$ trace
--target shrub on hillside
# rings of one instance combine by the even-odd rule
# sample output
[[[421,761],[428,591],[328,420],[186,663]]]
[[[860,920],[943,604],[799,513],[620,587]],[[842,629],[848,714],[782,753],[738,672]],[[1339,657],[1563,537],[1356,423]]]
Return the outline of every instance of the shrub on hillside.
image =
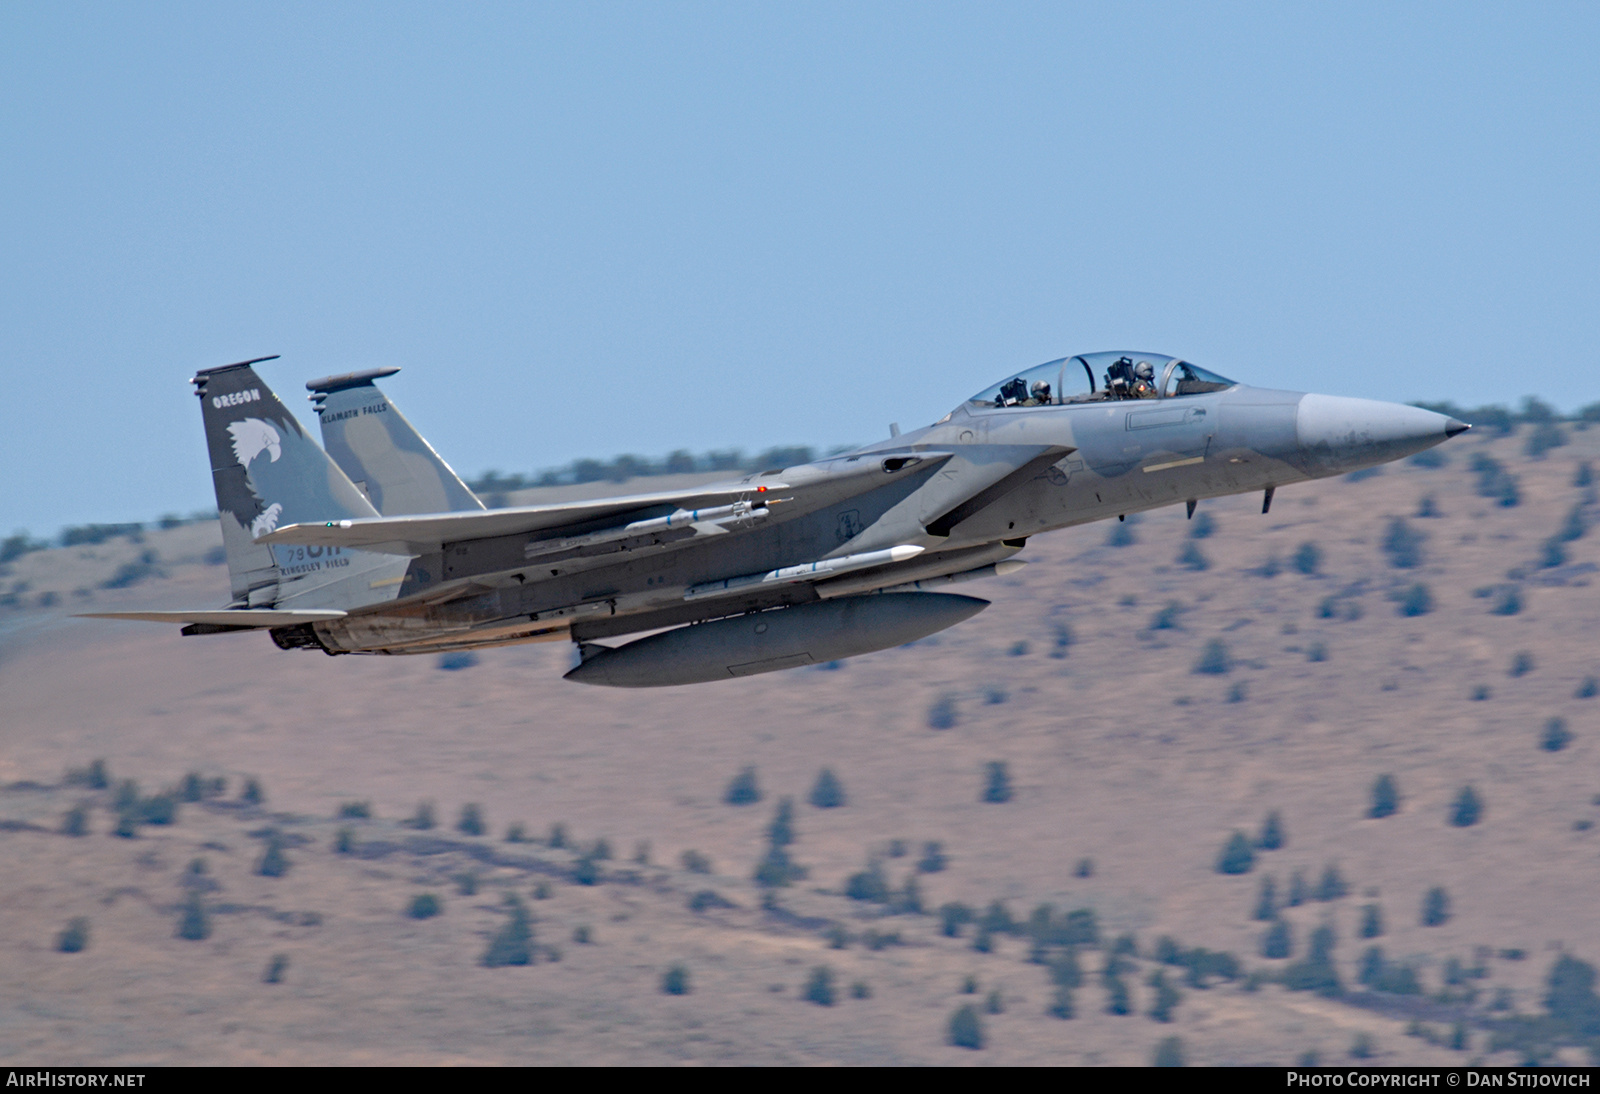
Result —
[[[1263,850],[1274,850],[1281,849],[1287,841],[1279,812],[1275,810],[1268,813],[1263,823],[1261,832],[1256,841],[1256,848]]]
[[[1195,674],[1216,675],[1223,675],[1231,671],[1232,663],[1226,644],[1220,639],[1214,637],[1206,643],[1192,670]]]
[[[881,903],[887,901],[889,894],[889,885],[880,863],[874,859],[868,863],[867,868],[850,876],[847,880],[845,888],[846,895],[851,899],[864,902]]]
[[[1292,873],[1286,904],[1290,907],[1297,907],[1303,905],[1310,897],[1310,888],[1307,882],[1303,871],[1297,869]]]
[[[481,960],[482,964],[488,968],[527,965],[533,961],[533,932],[529,915],[523,902],[513,894],[507,894],[505,902],[508,914],[506,923],[495,933]]]
[[[971,907],[959,902],[951,902],[940,906],[939,913],[942,933],[947,937],[959,937],[962,928],[973,920],[974,912]]]
[[[985,1035],[981,1018],[976,1008],[971,1005],[964,1005],[956,1010],[950,1018],[947,1034],[948,1043],[953,1046],[976,1050],[983,1049],[985,1042]]]
[[[1482,813],[1482,802],[1473,787],[1469,785],[1462,788],[1453,802],[1450,817],[1450,824],[1459,827],[1472,826],[1478,822]]]
[[[285,954],[279,953],[272,956],[263,972],[262,983],[273,984],[281,983],[284,975],[289,965],[289,957]]]
[[[985,768],[985,784],[980,800],[987,803],[1004,803],[1011,800],[1012,791],[1009,773],[1006,763],[1002,761],[990,761]]]
[[[460,833],[470,836],[482,836],[486,829],[480,806],[475,803],[468,803],[462,806],[456,827]]]
[[[724,803],[732,805],[746,805],[760,802],[762,795],[757,780],[756,767],[747,765],[727,785],[723,797]]]
[[[1316,899],[1324,902],[1339,899],[1348,894],[1349,887],[1334,863],[1329,863],[1325,869],[1316,891]]]
[[[1422,545],[1425,538],[1424,534],[1414,529],[1402,518],[1391,518],[1382,542],[1382,548],[1389,557],[1390,565],[1396,568],[1411,569],[1420,566],[1423,560]]]
[[[1491,613],[1502,616],[1513,616],[1519,614],[1523,606],[1522,596],[1518,588],[1513,585],[1505,585],[1499,589],[1494,605],[1490,609]]]
[[[1230,837],[1219,855],[1216,864],[1216,870],[1220,873],[1237,875],[1249,872],[1254,863],[1254,853],[1250,841],[1244,833],[1236,830]]]
[[[1154,997],[1149,1015],[1153,1020],[1164,1023],[1170,1023],[1173,1019],[1172,1011],[1181,999],[1181,994],[1168,980],[1164,970],[1158,970],[1150,977],[1149,984],[1154,990]]]
[[[77,769],[68,769],[64,780],[67,785],[84,787],[90,789],[106,789],[111,784],[105,759],[96,759],[85,767]]]
[[[1452,914],[1448,895],[1442,887],[1434,887],[1427,892],[1423,901],[1420,919],[1421,925],[1425,927],[1441,926],[1448,922]]]
[[[203,903],[198,890],[191,890],[188,898],[182,906],[175,936],[187,940],[203,940],[210,936],[211,930],[209,914]]]
[[[833,1006],[835,1002],[834,975],[829,966],[815,966],[812,971],[803,989],[802,996],[805,1000],[822,1006]]]
[[[757,865],[753,878],[759,885],[769,889],[783,887],[804,878],[808,872],[806,868],[794,862],[783,847],[773,843],[769,848]]]
[[[1313,931],[1306,958],[1284,970],[1284,986],[1290,990],[1314,991],[1326,997],[1334,997],[1342,994],[1343,989],[1332,955],[1335,943],[1335,935],[1332,926],[1324,924]]]
[[[1433,610],[1434,603],[1430,588],[1425,584],[1418,582],[1408,587],[1400,597],[1398,603],[1398,613],[1405,617],[1412,618],[1427,614]]]
[[[1383,818],[1394,814],[1398,809],[1400,800],[1397,785],[1392,775],[1383,774],[1376,779],[1372,787],[1371,794],[1372,802],[1367,815],[1372,818]]]
[[[846,797],[842,785],[829,767],[820,771],[811,791],[808,799],[813,806],[819,808],[834,808],[846,805]]]
[[[1290,925],[1285,920],[1279,919],[1274,921],[1263,937],[1261,951],[1263,957],[1271,959],[1282,959],[1291,956],[1293,943]]]
[[[793,828],[793,798],[783,797],[779,801],[772,821],[767,828],[768,843],[773,847],[785,847],[793,843],[795,836]]]
[[[267,845],[262,857],[257,863],[255,872],[260,876],[271,877],[281,877],[288,871],[290,864],[284,851],[286,845],[281,833],[274,831],[268,836]]]
[[[1571,741],[1571,733],[1567,728],[1565,720],[1559,717],[1554,717],[1548,720],[1540,740],[1541,748],[1551,752],[1557,752],[1563,750]]]
[[[75,916],[57,936],[55,942],[55,949],[62,953],[80,953],[88,946],[90,931],[89,919]]]
[[[690,985],[689,972],[685,966],[678,964],[670,967],[662,976],[661,989],[663,993],[671,995],[687,995],[690,991]]]
[[[88,835],[88,807],[84,804],[80,803],[68,811],[63,817],[60,829],[61,833],[68,836],[77,837]]]
[[[1174,1036],[1166,1038],[1159,1042],[1152,1054],[1152,1067],[1182,1067],[1187,1065],[1181,1038]]]
[[[1269,875],[1262,878],[1257,900],[1253,913],[1253,918],[1258,921],[1271,922],[1277,920],[1278,912],[1275,883],[1274,879]]]
[[[1176,560],[1177,564],[1192,572],[1204,572],[1211,566],[1209,560],[1196,543],[1190,541],[1185,543]]]
[[[424,800],[419,802],[413,815],[404,823],[408,826],[420,830],[429,830],[435,827],[436,820],[433,802]]]

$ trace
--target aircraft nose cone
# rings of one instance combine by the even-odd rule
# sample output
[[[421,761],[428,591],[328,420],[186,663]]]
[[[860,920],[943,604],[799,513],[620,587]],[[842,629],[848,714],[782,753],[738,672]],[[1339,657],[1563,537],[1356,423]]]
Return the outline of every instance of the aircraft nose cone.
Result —
[[[1434,446],[1470,427],[1454,418],[1418,407],[1371,400],[1312,394],[1303,397],[1296,411],[1296,429],[1302,458],[1325,473],[1353,470],[1401,458]]]

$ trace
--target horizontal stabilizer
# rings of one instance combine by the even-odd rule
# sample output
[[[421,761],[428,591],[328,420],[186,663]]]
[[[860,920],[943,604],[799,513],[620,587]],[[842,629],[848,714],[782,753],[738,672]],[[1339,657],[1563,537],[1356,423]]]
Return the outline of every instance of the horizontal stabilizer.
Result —
[[[305,610],[226,609],[222,610],[82,613],[74,617],[129,620],[176,624],[201,624],[210,626],[252,628],[268,628],[331,620],[344,617],[347,613],[337,610]]]
[[[286,525],[261,537],[257,542],[368,549],[401,553],[419,554],[438,550],[442,544],[493,537],[523,534],[585,524],[605,518],[657,509],[667,510],[706,508],[746,499],[756,499],[770,491],[786,489],[785,484],[775,481],[758,486],[740,483],[694,489],[546,505],[411,516],[369,518]]]

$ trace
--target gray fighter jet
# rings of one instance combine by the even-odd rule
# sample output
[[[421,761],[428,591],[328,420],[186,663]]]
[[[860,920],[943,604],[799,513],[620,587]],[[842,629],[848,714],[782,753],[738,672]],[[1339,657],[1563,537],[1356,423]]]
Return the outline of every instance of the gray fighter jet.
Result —
[[[232,587],[232,603],[218,610],[96,614],[183,624],[186,636],[264,628],[281,649],[406,655],[535,641],[573,641],[582,658],[565,678],[591,684],[639,688],[713,681],[840,659],[903,644],[959,623],[989,602],[938,589],[1015,570],[1029,536],[1164,506],[1259,491],[1266,513],[1278,487],[1377,465],[1429,448],[1470,428],[1456,419],[1407,405],[1250,387],[1172,357],[1115,351],[1062,358],[1009,376],[926,427],[823,460],[690,489],[537,506],[487,509],[374,384],[393,368],[338,376],[310,383],[327,450],[310,438],[252,367],[266,358],[199,371],[196,376]],[[615,646],[606,640],[649,631],[654,634]]]

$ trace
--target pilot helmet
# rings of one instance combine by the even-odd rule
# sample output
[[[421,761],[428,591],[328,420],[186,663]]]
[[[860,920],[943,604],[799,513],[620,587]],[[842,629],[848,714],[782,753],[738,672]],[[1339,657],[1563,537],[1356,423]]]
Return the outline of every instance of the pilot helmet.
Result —
[[[1134,374],[1138,379],[1146,381],[1152,381],[1154,377],[1153,367],[1149,362],[1141,361],[1134,368]]]
[[[1043,401],[1049,398],[1051,387],[1049,383],[1041,380],[1033,383],[1031,389],[1031,394],[1033,398]]]

